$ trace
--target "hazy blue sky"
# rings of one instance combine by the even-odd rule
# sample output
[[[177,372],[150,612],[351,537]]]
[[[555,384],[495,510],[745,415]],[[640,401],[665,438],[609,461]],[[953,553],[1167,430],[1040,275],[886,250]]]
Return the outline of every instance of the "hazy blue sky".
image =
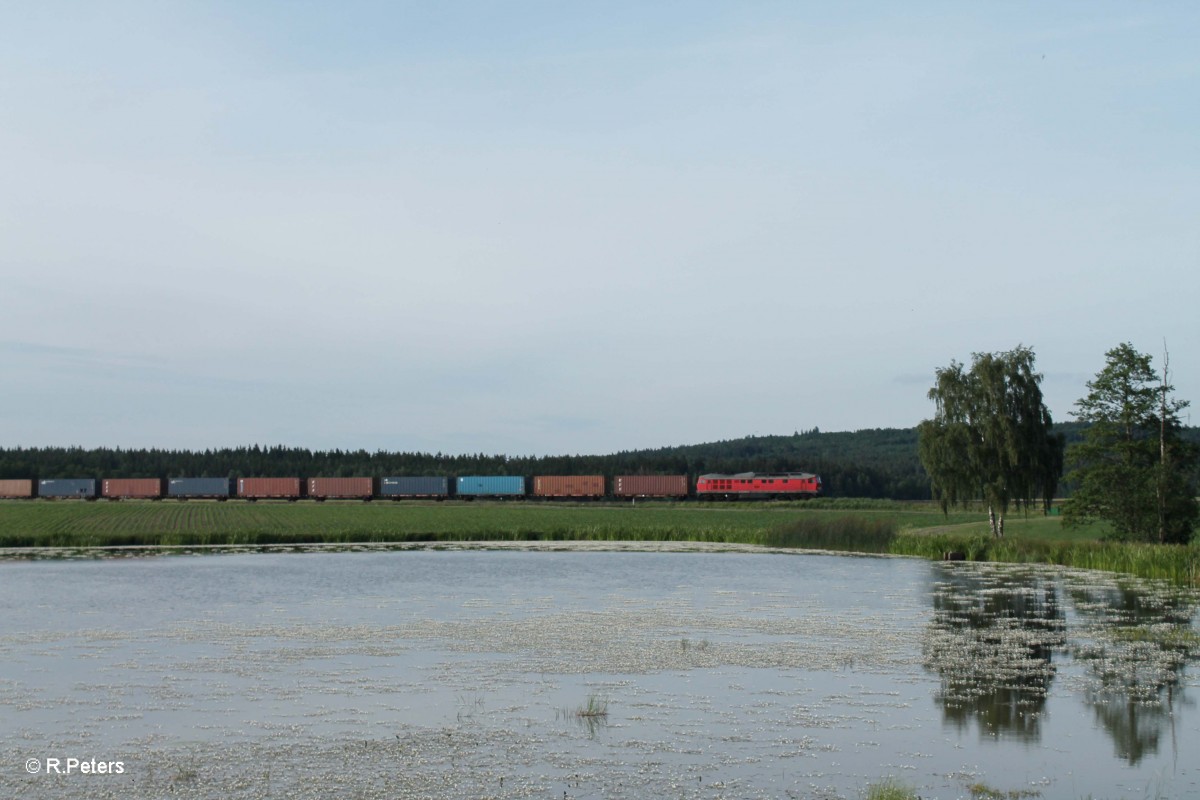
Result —
[[[802,3],[798,2],[40,2],[0,4],[0,444],[198,447],[253,444],[456,452],[594,453],[796,431],[911,426],[933,413],[926,395],[936,368],[980,352],[1033,346],[1052,413],[1064,421],[1109,348],[1125,340],[1158,357],[1167,341],[1179,397],[1200,403],[1200,5],[1193,2]]]

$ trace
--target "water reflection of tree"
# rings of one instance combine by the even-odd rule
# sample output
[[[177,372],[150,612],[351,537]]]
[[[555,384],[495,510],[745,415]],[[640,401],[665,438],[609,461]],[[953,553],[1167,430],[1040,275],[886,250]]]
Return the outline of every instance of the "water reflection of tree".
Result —
[[[1096,719],[1111,736],[1118,756],[1134,766],[1147,754],[1157,754],[1164,732],[1173,731],[1178,709],[1191,704],[1185,696],[1182,680],[1185,667],[1198,642],[1192,620],[1195,610],[1194,601],[1182,593],[1116,582],[1109,584],[1072,585],[1068,591],[1073,606],[1084,622],[1084,629],[1072,649],[1075,658],[1087,664],[1092,679],[1085,693]]]
[[[1054,675],[1053,652],[1065,641],[1065,624],[1057,589],[1052,583],[1026,575],[946,567],[933,591],[934,618],[924,636],[923,650],[926,668],[940,675],[942,685],[936,698],[942,707],[944,720],[962,730],[975,720],[984,734],[1013,736],[1024,741],[1037,741],[1040,736],[1039,720]]]

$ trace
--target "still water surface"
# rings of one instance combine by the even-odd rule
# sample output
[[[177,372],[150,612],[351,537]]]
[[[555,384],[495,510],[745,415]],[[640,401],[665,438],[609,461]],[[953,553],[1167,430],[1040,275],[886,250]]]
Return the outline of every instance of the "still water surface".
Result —
[[[972,785],[1045,798],[1200,797],[1200,714],[1195,707],[1196,597],[1149,584],[1092,573],[795,553],[547,551],[516,548],[242,554],[0,563],[0,795],[40,797],[682,797],[859,797],[866,786],[891,775],[929,797],[970,797]],[[121,775],[30,775],[24,763],[52,757],[123,761]]]

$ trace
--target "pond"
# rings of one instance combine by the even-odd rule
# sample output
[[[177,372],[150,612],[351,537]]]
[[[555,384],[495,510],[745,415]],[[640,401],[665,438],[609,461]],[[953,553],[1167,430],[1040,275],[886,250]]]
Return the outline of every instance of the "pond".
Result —
[[[868,785],[893,777],[928,798],[979,796],[1093,798],[1200,796],[1200,713],[1194,707],[1197,597],[1158,585],[1079,571],[685,546],[627,546],[617,550],[532,543],[505,548],[381,548],[0,562],[0,795],[33,797],[684,798],[858,798]]]

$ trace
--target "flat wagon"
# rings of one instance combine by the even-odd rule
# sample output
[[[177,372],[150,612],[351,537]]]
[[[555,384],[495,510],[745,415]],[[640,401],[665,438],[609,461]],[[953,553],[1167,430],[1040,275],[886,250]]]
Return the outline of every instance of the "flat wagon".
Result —
[[[29,499],[34,496],[32,479],[0,479],[0,498],[7,499]]]
[[[605,495],[605,483],[603,475],[590,475],[588,476],[534,476],[532,495],[536,497],[551,498],[571,498],[590,499],[600,498]]]
[[[616,476],[613,480],[613,496],[634,498],[643,497],[682,498],[688,495],[688,481],[686,475],[637,475],[633,476]]]
[[[307,497],[319,501],[323,501],[327,499],[357,499],[368,501],[374,496],[374,480],[369,477],[339,477],[335,478],[309,478],[307,488]]]
[[[98,494],[98,480],[89,478],[68,478],[64,479],[44,479],[39,481],[38,488],[38,497],[49,498],[73,498],[91,500],[96,498]]]
[[[163,495],[163,480],[156,478],[104,478],[102,482],[102,496],[110,500],[129,499],[160,499]]]
[[[250,500],[267,499],[277,499],[298,500],[302,495],[302,484],[300,478],[238,478],[237,483],[237,493],[239,497]]]
[[[456,492],[458,496],[469,498],[478,497],[520,497],[525,495],[525,482],[522,476],[459,476],[456,482]]]
[[[172,498],[185,499],[207,499],[226,500],[234,494],[233,480],[226,478],[197,478],[182,477],[168,479],[167,496]]]
[[[449,496],[449,480],[445,477],[384,477],[380,479],[379,496],[383,498],[394,499],[428,498],[442,500]]]

